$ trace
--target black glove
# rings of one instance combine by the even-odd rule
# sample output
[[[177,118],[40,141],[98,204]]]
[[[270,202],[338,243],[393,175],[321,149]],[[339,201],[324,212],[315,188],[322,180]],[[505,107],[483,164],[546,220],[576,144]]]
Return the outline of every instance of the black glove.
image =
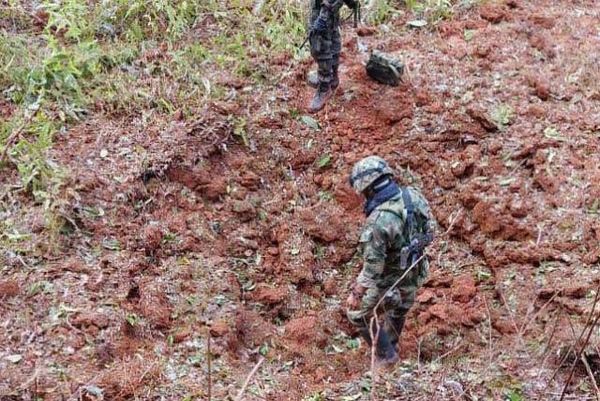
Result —
[[[358,5],[358,1],[356,0],[344,0],[345,4],[350,8],[354,10],[355,9],[356,9]]]
[[[318,18],[315,21],[312,27],[312,32],[320,34],[326,32],[327,28],[327,24],[328,22],[326,18],[321,14],[320,14]]]

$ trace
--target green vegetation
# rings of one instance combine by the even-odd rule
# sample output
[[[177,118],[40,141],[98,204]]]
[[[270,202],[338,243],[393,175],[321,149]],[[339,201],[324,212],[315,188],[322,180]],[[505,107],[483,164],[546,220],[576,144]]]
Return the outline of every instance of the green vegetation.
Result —
[[[514,116],[514,112],[513,108],[509,105],[504,104],[500,104],[493,109],[490,114],[491,118],[500,131],[504,131],[507,127],[509,125],[513,122]]]
[[[0,82],[3,100],[14,107],[10,117],[0,122],[0,152],[5,153],[0,169],[15,168],[21,181],[14,188],[25,192],[46,209],[50,225],[62,231],[64,220],[51,216],[64,205],[65,179],[70,175],[48,156],[56,134],[83,120],[89,114],[98,112],[117,116],[179,113],[188,118],[207,101],[226,98],[232,91],[223,84],[234,79],[243,79],[249,86],[275,83],[282,71],[268,62],[274,57],[295,58],[307,55],[296,48],[305,36],[306,6],[304,1],[266,0],[262,3],[246,0],[192,2],[185,0],[167,1],[109,0],[99,3],[80,0],[43,0],[33,15],[25,2],[12,1],[0,14],[11,23],[10,28],[0,31]],[[405,0],[405,8],[432,23],[450,16],[456,4],[448,0]],[[364,5],[369,11],[368,18],[375,23],[385,22],[404,11],[388,0],[367,0]],[[244,118],[240,116],[235,122],[235,135],[248,147],[250,142]]]
[[[449,0],[406,0],[407,8],[416,13],[422,14],[428,22],[434,24],[444,19],[451,17],[453,13],[453,3]]]
[[[7,153],[0,164],[0,171],[16,170],[20,181],[11,188],[29,194],[38,205],[43,205],[47,215],[46,228],[51,228],[57,234],[64,230],[65,219],[57,217],[65,202],[65,182],[69,173],[50,158],[50,153],[56,133],[68,134],[68,129],[92,113],[103,113],[116,116],[183,113],[187,118],[208,101],[225,98],[229,92],[223,84],[235,78],[244,79],[250,85],[262,85],[278,79],[278,73],[270,70],[269,59],[275,56],[294,58],[299,56],[296,46],[304,38],[304,3],[300,1],[266,0],[259,11],[253,9],[255,2],[246,0],[192,2],[185,0],[132,1],[118,0],[91,2],[80,0],[43,0],[33,15],[25,2],[10,1],[10,6],[0,11],[0,16],[10,23],[10,27],[0,32],[0,85],[3,89],[1,100],[12,108],[9,118],[0,120],[0,154]],[[244,119],[236,122],[236,134],[244,144],[249,144]]]
[[[414,27],[420,27],[428,25],[432,26],[443,20],[451,17],[457,8],[467,8],[480,2],[480,0],[464,0],[460,1],[452,0],[405,0],[400,3],[390,0],[365,0],[365,6],[369,11],[367,16],[370,23],[377,24],[385,23],[402,14],[406,10],[414,14],[417,18],[412,21],[408,24]]]

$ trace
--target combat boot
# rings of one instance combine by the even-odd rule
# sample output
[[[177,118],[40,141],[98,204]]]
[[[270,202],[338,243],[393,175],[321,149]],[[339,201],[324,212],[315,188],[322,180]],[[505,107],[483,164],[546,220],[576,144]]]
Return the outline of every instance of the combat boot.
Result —
[[[395,347],[392,343],[388,334],[385,330],[381,330],[379,335],[376,352],[377,359],[377,363],[384,366],[388,367],[392,367],[399,361],[399,357],[395,349]]]
[[[400,316],[392,317],[388,317],[385,325],[386,329],[389,334],[392,345],[396,348],[400,338],[405,322],[405,314]]]
[[[313,113],[320,111],[326,104],[331,97],[333,93],[329,82],[321,82],[309,107],[309,111]]]
[[[389,367],[393,366],[399,361],[399,357],[395,349],[395,347],[391,342],[390,336],[388,334],[384,329],[381,329],[379,334],[375,352],[377,359],[377,364]],[[372,346],[372,342],[370,333],[368,329],[364,328],[365,329],[360,330],[360,333],[370,347]]]

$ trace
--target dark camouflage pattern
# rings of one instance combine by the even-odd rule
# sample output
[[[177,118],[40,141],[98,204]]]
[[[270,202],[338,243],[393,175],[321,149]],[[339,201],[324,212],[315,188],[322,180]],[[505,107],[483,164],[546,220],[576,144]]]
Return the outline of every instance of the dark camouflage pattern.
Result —
[[[317,34],[312,34],[309,40],[312,58],[318,63],[318,68],[319,84],[324,85],[328,87],[337,77],[337,71],[339,67],[339,56],[341,51],[342,45],[340,30],[340,17],[339,10],[345,2],[341,0],[328,0],[332,4],[331,11],[326,11],[327,19],[327,31]],[[325,0],[311,0],[311,6],[309,22],[309,29],[313,26],[315,21],[321,12],[321,5]]]
[[[427,277],[429,264],[425,256],[392,291],[387,291],[402,275],[404,271],[400,265],[400,255],[401,249],[409,244],[411,235],[408,231],[406,221],[407,215],[401,193],[389,201],[377,207],[368,217],[363,231],[360,237],[360,249],[363,259],[363,267],[356,282],[367,289],[363,296],[358,310],[348,310],[347,315],[350,321],[360,328],[368,327],[375,306],[384,295],[385,297],[378,312],[385,312],[387,320],[386,325],[396,326],[395,322],[401,322],[400,331],[403,324],[405,316],[414,303],[416,290],[423,284]],[[416,230],[423,232],[434,229],[434,222],[427,201],[415,188],[405,187],[414,205],[416,221]],[[389,335],[395,336],[392,331]]]

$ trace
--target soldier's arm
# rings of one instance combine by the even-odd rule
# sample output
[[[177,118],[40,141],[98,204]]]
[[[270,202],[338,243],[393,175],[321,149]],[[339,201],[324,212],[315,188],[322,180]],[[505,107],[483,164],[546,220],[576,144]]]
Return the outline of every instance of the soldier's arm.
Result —
[[[383,228],[375,226],[370,234],[370,238],[365,238],[365,242],[363,246],[363,267],[357,279],[357,284],[364,288],[375,288],[383,273],[387,251],[387,233]]]

